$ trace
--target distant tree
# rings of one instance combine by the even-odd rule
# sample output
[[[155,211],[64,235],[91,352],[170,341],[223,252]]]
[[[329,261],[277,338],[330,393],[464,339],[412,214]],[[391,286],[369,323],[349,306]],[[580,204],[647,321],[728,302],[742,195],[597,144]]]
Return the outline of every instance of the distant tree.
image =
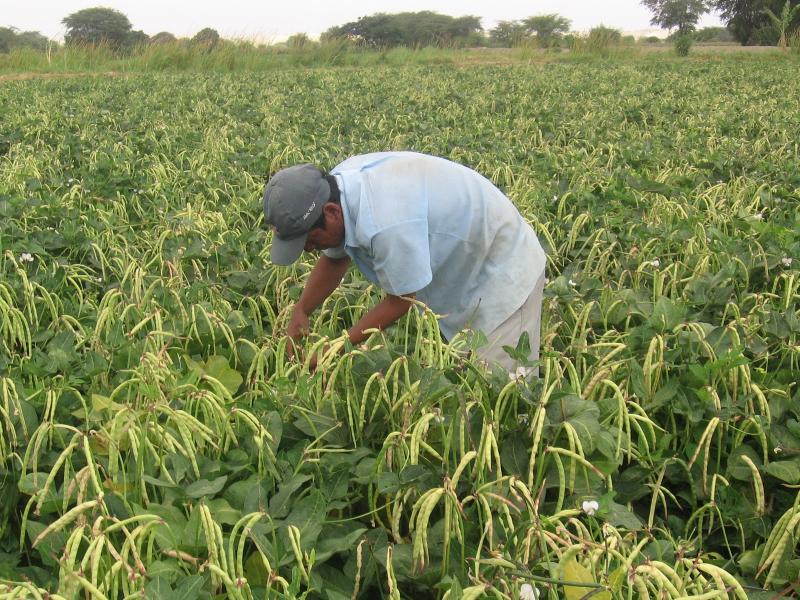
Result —
[[[495,45],[505,47],[513,47],[519,45],[527,35],[526,28],[523,22],[519,21],[500,21],[494,28],[490,30],[490,39]]]
[[[15,29],[10,27],[0,27],[0,53],[6,53],[10,51],[16,43],[17,34]]]
[[[156,34],[150,38],[149,43],[153,45],[172,43],[176,42],[176,37],[170,32],[163,31]]]
[[[800,10],[800,3],[792,8],[789,0],[787,0],[781,12],[780,16],[776,15],[770,8],[764,8],[765,12],[772,22],[779,35],[779,39],[778,46],[783,49],[787,49],[787,41],[786,34],[795,16]]]
[[[220,42],[220,35],[215,29],[209,28],[204,28],[197,33],[192,39],[192,42],[197,45],[205,47],[208,49],[212,49]]]
[[[569,31],[571,24],[570,20],[557,14],[547,14],[529,17],[523,21],[527,33],[535,36],[539,45],[544,47],[551,46],[556,40]]]
[[[676,29],[682,33],[687,33],[693,31],[700,17],[709,11],[710,7],[707,0],[641,0],[641,3],[654,13],[650,23],[666,29]]]
[[[150,38],[147,34],[140,30],[130,31],[127,42],[127,45],[132,48],[134,47],[147,45],[150,41]]]
[[[599,25],[590,30],[588,36],[588,41],[593,44],[601,46],[606,46],[616,45],[620,43],[622,39],[622,34],[620,30],[614,28],[610,28],[603,25]]]
[[[734,38],[728,29],[723,27],[705,27],[694,32],[694,39],[698,42],[731,42]]]
[[[17,34],[15,44],[18,47],[22,47],[29,48],[40,51],[46,51],[50,42],[48,38],[37,31],[25,31]]]
[[[720,16],[735,39],[743,45],[749,45],[763,43],[773,44],[779,40],[779,33],[774,28],[765,9],[770,9],[776,16],[781,10],[785,0],[712,0],[713,6],[720,12]],[[788,29],[800,25],[800,16],[796,13]],[[794,7],[800,4],[800,0],[790,0],[790,6]]]
[[[286,44],[289,48],[300,49],[310,44],[311,40],[306,33],[296,33],[291,36],[287,39]]]
[[[475,40],[475,34],[482,32],[479,16],[467,16],[456,18],[429,11],[412,12],[393,14],[379,13],[364,17],[356,21],[330,28],[321,38],[326,41],[334,38],[350,40],[363,45],[375,47],[392,47],[397,46],[418,47],[432,45],[464,45]]]
[[[65,37],[66,44],[83,43],[81,44],[108,44],[115,48],[122,48],[127,46],[132,26],[126,15],[116,10],[108,8],[97,7],[84,9],[71,14],[63,19],[62,23],[68,28]]]
[[[642,38],[640,41],[647,44],[656,44],[661,43],[662,39],[656,36],[649,36]]]

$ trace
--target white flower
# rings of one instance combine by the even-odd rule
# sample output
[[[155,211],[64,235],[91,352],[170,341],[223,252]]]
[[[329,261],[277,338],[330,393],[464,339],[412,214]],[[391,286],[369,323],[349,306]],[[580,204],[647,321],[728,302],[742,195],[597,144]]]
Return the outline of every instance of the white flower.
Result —
[[[783,449],[779,446],[778,446],[774,448],[773,451],[775,454],[779,454],[782,453]]]
[[[569,279],[568,284],[571,286],[577,286],[577,283],[571,279]]]
[[[589,501],[583,501],[582,506],[583,511],[588,515],[593,516],[599,508],[599,503],[593,499]]]
[[[789,257],[785,257],[781,259],[781,261],[784,267],[789,267],[792,265],[793,259]]]
[[[518,366],[515,371],[509,371],[509,379],[510,381],[525,379],[530,371],[530,369],[524,366]]]
[[[21,262],[32,262],[34,261],[34,257],[29,253],[24,253],[20,255],[19,260]]]
[[[759,221],[761,221],[763,218],[763,214],[764,213],[760,212],[753,215],[753,219]]]
[[[520,588],[520,592],[519,596],[520,600],[538,600],[540,594],[538,589],[534,587],[527,583],[523,583]]]
[[[144,190],[142,189],[138,189],[136,193],[139,194],[143,194],[144,192]]]
[[[650,264],[654,267],[658,268],[659,266],[660,268],[660,260],[658,259],[653,259]]]

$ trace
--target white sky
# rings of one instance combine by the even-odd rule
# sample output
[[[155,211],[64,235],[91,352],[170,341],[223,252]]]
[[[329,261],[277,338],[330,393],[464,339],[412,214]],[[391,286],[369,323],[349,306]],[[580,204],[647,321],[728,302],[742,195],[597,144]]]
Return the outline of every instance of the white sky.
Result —
[[[500,20],[515,20],[538,14],[557,13],[570,19],[574,31],[587,31],[593,26],[601,24],[631,33],[649,29],[651,13],[637,0],[373,0],[368,2],[351,0],[227,0],[221,1],[187,0],[0,0],[0,26],[11,26],[23,31],[34,30],[54,39],[63,39],[64,27],[60,22],[64,17],[80,9],[98,6],[110,7],[123,12],[135,28],[152,35],[160,31],[168,31],[178,36],[191,36],[204,27],[214,27],[223,37],[256,39],[268,42],[281,41],[293,33],[304,32],[314,37],[332,26],[356,20],[360,17],[380,12],[390,13],[429,10],[454,16],[473,15],[481,17],[483,27],[488,30]],[[718,18],[714,14],[704,16],[699,26],[720,25]]]

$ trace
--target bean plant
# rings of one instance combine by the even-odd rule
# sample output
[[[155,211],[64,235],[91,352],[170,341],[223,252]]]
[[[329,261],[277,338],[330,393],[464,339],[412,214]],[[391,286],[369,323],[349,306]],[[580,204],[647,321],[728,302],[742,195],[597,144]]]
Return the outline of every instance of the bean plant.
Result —
[[[318,69],[242,75],[135,75],[4,82],[0,94],[0,598],[320,599],[379,598],[498,599],[769,598],[796,590],[800,523],[800,156],[796,137],[800,94],[795,62],[785,58],[496,66]],[[548,254],[539,374],[535,378],[486,367],[472,358],[478,339],[461,334],[445,342],[433,313],[423,306],[357,347],[343,335],[382,295],[354,269],[314,316],[303,353],[291,358],[284,330],[316,257],[307,254],[291,268],[272,265],[259,199],[269,175],[299,161],[330,167],[353,154],[406,148],[443,156],[475,168],[505,191],[536,231]]]

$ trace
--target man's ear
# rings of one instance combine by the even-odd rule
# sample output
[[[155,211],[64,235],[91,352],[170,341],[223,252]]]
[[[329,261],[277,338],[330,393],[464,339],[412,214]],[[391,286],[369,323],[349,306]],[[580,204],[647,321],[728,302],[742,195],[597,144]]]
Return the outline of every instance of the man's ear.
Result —
[[[326,220],[337,220],[341,218],[342,214],[342,210],[340,205],[334,202],[327,202],[323,207],[323,211],[326,216]]]

